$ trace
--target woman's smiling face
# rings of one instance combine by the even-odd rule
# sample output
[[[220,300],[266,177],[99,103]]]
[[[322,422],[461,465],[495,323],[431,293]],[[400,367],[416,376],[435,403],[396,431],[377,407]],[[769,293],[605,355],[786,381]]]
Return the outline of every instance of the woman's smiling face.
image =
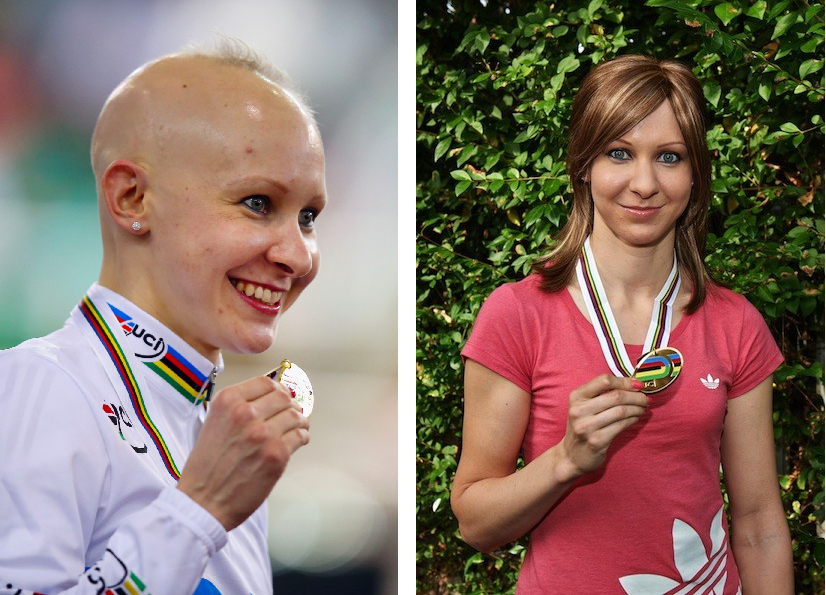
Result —
[[[594,205],[594,235],[609,233],[627,245],[645,246],[656,244],[674,233],[676,222],[687,206],[691,195],[692,171],[687,147],[670,103],[665,101],[650,114],[618,139],[608,144],[592,162],[587,176]]]
[[[323,147],[316,126],[289,95],[245,71],[234,68],[219,69],[217,84],[228,90],[220,95],[220,102],[208,100],[196,109],[202,113],[187,117],[179,127],[160,134],[158,155],[146,161],[148,188],[144,199],[149,229],[144,239],[149,253],[146,286],[137,303],[206,356],[222,349],[243,353],[264,351],[271,345],[279,317],[315,277],[320,262],[314,221],[326,203]],[[197,84],[187,88],[197,93]]]

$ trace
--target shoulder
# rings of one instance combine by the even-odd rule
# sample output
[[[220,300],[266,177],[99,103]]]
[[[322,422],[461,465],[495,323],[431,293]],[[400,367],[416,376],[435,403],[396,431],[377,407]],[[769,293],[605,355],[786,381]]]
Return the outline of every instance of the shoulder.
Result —
[[[537,274],[532,274],[521,280],[513,282],[506,283],[496,288],[490,295],[487,300],[488,302],[517,305],[522,306],[530,306],[538,304],[545,304],[554,300],[561,292],[550,293],[542,289],[542,278]]]
[[[730,324],[735,320],[747,322],[752,324],[763,321],[763,317],[754,305],[743,295],[721,286],[709,284],[705,301],[703,305],[714,317]]]
[[[93,386],[99,385],[105,374],[92,350],[77,328],[69,325],[45,337],[29,340],[13,348],[0,351],[0,410],[4,415],[14,412],[21,415],[27,411],[26,419],[33,423],[38,420],[37,426],[39,430],[56,425],[64,426],[77,424],[90,427],[96,425],[91,419],[90,400]]]

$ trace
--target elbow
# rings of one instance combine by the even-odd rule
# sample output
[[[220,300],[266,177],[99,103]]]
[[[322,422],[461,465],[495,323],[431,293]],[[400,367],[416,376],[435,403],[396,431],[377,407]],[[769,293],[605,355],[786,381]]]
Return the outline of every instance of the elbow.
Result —
[[[474,522],[469,518],[469,514],[463,510],[460,504],[454,500],[451,502],[453,511],[457,519],[459,528],[459,534],[461,539],[470,546],[484,554],[489,554],[501,544],[493,542],[490,537],[478,521]]]
[[[484,554],[489,554],[509,540],[505,539],[498,539],[494,528],[490,524],[490,511],[486,509],[481,511],[478,503],[473,498],[469,498],[467,492],[469,485],[453,484],[451,491],[450,504],[453,512],[458,522],[459,534],[461,539],[470,546]]]
[[[459,531],[461,539],[466,543],[483,554],[490,554],[499,545],[492,542],[488,539],[464,525],[460,521],[459,526]]]

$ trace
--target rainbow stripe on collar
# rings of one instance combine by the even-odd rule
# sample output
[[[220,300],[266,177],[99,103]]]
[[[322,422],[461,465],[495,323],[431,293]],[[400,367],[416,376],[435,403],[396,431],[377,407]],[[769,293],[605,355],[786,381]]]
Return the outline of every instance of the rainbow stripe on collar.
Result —
[[[86,294],[79,304],[79,309],[90,325],[108,353],[125,387],[140,422],[149,435],[153,443],[157,449],[167,470],[177,482],[180,477],[180,473],[160,432],[149,417],[144,400],[137,381],[117,340],[90,298]]]
[[[197,405],[203,402],[204,398],[208,393],[206,385],[208,380],[207,376],[203,374],[179,352],[167,344],[163,358],[155,360],[142,362],[167,382],[189,401]],[[109,307],[127,335],[135,331],[137,327],[132,317],[109,302]]]
[[[160,360],[144,363],[164,379],[183,396],[196,405],[200,404],[208,393],[206,390],[202,390],[208,379],[205,375],[201,374],[192,364],[171,346],[167,344],[167,353]]]
[[[633,377],[635,367],[628,355],[602,283],[590,245],[590,235],[584,242],[576,268],[577,279],[587,311],[601,347],[606,362],[613,373],[617,376]],[[681,284],[678,264],[675,252],[669,275],[652,304],[652,312],[642,351],[644,355],[655,349],[666,345],[670,337],[671,325],[674,308]]]

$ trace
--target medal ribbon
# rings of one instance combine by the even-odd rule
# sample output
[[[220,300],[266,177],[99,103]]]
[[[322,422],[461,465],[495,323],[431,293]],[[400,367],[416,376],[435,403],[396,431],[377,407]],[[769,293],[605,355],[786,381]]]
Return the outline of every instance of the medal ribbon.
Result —
[[[160,432],[149,416],[138,378],[135,372],[136,368],[130,367],[128,352],[123,349],[118,339],[118,335],[124,336],[120,331],[113,332],[100,309],[95,305],[89,295],[85,295],[78,306],[80,311],[103,346],[114,365],[116,373],[123,385],[141,424],[147,432],[158,451],[165,467],[176,482],[180,477],[180,473],[174,461],[170,451]]]
[[[577,277],[587,310],[607,363],[614,375],[632,377],[635,368],[628,355],[602,283],[590,245],[590,236],[585,241],[576,269]],[[655,299],[652,309],[651,319],[643,347],[643,356],[653,350],[667,345],[670,335],[674,304],[679,293],[681,282],[675,253],[672,268],[664,285]]]

